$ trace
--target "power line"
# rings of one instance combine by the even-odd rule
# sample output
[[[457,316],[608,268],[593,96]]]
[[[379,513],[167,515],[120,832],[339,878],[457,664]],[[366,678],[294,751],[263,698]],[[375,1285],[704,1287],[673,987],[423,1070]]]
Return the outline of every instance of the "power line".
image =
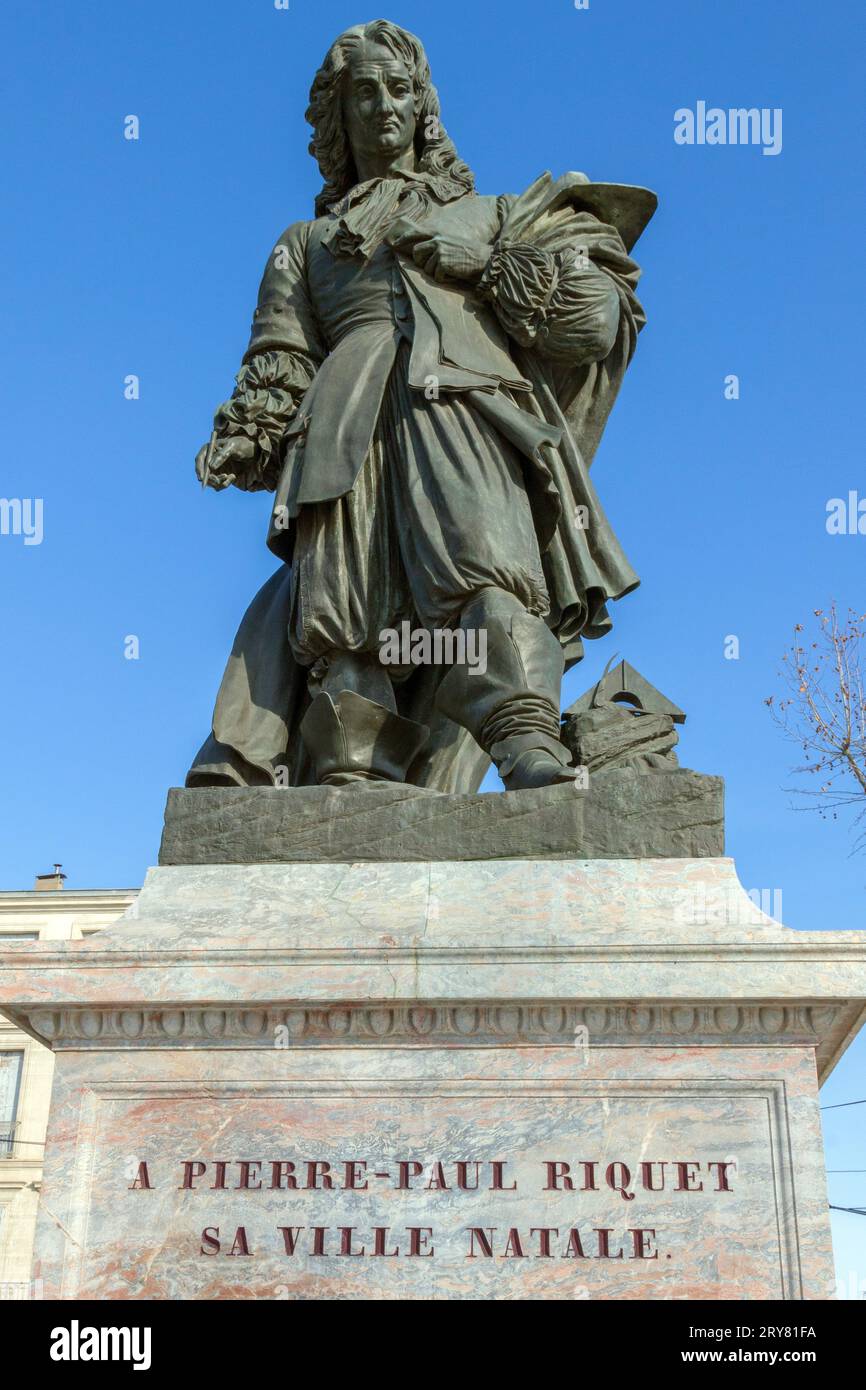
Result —
[[[845,1108],[851,1106],[866,1104],[866,1099],[858,1100],[819,1107],[823,1110],[829,1110],[837,1108]]]
[[[866,1208],[846,1207],[829,1204],[830,1209],[838,1211],[866,1216]]]

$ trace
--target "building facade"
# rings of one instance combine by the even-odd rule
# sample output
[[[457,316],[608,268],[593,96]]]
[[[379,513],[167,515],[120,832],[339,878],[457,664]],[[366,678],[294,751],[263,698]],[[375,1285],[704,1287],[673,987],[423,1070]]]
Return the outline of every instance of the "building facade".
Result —
[[[30,1298],[31,1264],[54,1062],[52,1051],[20,1031],[0,1013],[0,1298]],[[0,947],[15,941],[59,941],[80,940],[114,923],[135,900],[138,890],[106,890],[72,891],[63,889],[63,877],[57,865],[54,874],[39,875],[34,891],[0,891]]]

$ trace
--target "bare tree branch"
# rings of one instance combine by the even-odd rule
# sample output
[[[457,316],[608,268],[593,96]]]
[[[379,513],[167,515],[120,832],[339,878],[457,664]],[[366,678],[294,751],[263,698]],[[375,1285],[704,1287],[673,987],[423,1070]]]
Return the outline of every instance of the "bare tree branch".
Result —
[[[765,701],[778,728],[802,749],[806,761],[791,770],[795,775],[816,778],[818,787],[793,789],[799,794],[813,797],[820,815],[834,817],[842,807],[858,808],[855,824],[866,817],[866,712],[863,649],[866,638],[866,615],[849,608],[841,619],[834,602],[828,611],[815,610],[814,641],[802,636],[805,627],[796,625],[791,647],[784,653],[781,673],[787,693],[779,699],[772,695]],[[855,850],[866,846],[866,830],[856,838]]]

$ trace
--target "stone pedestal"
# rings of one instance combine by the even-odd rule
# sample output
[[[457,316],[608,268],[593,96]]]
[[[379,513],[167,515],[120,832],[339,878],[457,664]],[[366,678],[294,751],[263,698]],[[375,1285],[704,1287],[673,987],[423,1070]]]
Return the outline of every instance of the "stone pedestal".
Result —
[[[865,1017],[866,953],[863,933],[795,933],[759,913],[740,886],[730,859],[672,859],[199,865],[152,869],[137,903],[117,926],[82,944],[17,944],[0,952],[0,1008],[57,1053],[35,1269],[49,1298],[823,1299],[834,1287],[817,1088]]]
[[[572,859],[578,845],[583,858],[713,857],[724,854],[724,780],[682,768],[648,772],[623,768],[593,774],[585,787],[578,782],[499,795],[449,794],[401,784],[371,783],[358,788],[318,786],[293,789],[290,796],[278,788],[174,788],[169,791],[159,862],[164,865],[318,862],[413,862],[523,858]]]

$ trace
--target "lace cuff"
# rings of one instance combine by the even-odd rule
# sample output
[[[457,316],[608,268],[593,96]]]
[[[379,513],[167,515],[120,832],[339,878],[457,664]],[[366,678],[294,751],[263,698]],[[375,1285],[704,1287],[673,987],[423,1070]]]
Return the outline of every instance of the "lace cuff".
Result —
[[[280,444],[286,429],[315,373],[314,365],[302,355],[282,350],[271,350],[254,355],[241,369],[236,378],[236,388],[231,398],[218,407],[214,417],[214,428],[219,439],[244,435],[256,444],[256,452],[246,469],[244,480],[237,483],[248,490],[276,489],[281,465]]]

